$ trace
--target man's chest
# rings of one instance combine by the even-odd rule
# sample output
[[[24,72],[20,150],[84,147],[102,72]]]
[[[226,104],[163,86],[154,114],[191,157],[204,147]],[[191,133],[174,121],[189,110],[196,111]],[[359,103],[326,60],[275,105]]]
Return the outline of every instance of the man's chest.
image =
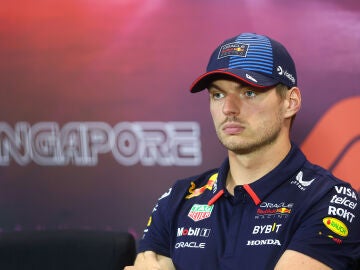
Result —
[[[292,217],[294,202],[279,200],[264,202],[256,206],[248,197],[242,201],[229,200],[225,198],[211,206],[200,199],[186,202],[176,216],[172,224],[171,239],[172,258],[179,269],[205,269],[207,264],[210,269],[233,269],[234,265],[243,264],[245,269],[257,269],[255,268],[245,268],[246,262],[250,265],[259,267],[262,262],[275,261],[284,251],[293,229],[290,221]]]

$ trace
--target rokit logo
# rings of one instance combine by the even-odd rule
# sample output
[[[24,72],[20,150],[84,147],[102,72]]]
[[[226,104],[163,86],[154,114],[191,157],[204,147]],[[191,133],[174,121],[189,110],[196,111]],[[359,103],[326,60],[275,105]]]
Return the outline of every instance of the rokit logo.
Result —
[[[212,229],[202,228],[194,228],[190,227],[188,228],[182,227],[177,229],[177,237],[186,236],[196,236],[205,237],[209,237],[211,230]]]
[[[355,217],[355,215],[351,212],[346,209],[342,208],[338,208],[333,206],[329,206],[328,210],[328,214],[334,216],[342,217],[343,218],[349,222],[352,223],[352,222]]]

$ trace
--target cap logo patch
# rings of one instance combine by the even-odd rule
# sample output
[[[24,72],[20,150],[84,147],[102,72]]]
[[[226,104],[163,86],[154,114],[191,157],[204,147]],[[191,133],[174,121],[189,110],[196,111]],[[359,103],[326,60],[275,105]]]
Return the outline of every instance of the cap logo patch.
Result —
[[[277,71],[280,76],[284,76],[294,84],[296,83],[294,76],[291,74],[286,70],[285,70],[280,66],[278,66],[277,69]]]
[[[246,56],[249,46],[250,45],[238,42],[233,42],[224,45],[221,47],[219,52],[218,59],[220,59],[226,57],[235,56],[246,57]]]
[[[248,74],[246,74],[246,78],[251,80],[255,82],[256,84],[257,82],[257,80]]]

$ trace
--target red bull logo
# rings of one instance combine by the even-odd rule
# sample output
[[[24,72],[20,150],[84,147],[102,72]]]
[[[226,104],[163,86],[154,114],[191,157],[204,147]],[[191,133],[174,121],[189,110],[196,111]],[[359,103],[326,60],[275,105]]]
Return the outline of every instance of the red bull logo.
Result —
[[[291,209],[290,208],[286,208],[285,207],[281,208],[279,208],[275,211],[278,213],[285,214],[290,214],[291,213]]]
[[[212,190],[215,183],[216,183],[218,175],[218,173],[214,173],[209,179],[206,185],[203,186],[199,188],[195,189],[196,187],[195,183],[191,181],[191,185],[188,191],[189,191],[189,195],[188,195],[184,198],[188,199],[199,196],[200,195],[206,190]]]
[[[249,45],[238,42],[231,42],[233,43],[229,43],[222,46],[219,52],[218,59],[225,57],[234,56],[246,57],[249,47]]]

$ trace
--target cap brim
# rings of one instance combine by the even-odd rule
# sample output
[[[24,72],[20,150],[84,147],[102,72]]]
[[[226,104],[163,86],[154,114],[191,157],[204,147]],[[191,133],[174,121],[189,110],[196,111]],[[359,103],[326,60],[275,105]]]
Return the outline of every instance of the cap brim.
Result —
[[[202,75],[196,79],[190,87],[190,91],[193,93],[199,92],[207,88],[212,81],[219,79],[228,77],[237,79],[243,82],[252,86],[260,88],[264,88],[273,86],[278,85],[279,81],[259,73],[246,70],[236,69],[225,69],[221,70],[216,70],[208,72]]]

